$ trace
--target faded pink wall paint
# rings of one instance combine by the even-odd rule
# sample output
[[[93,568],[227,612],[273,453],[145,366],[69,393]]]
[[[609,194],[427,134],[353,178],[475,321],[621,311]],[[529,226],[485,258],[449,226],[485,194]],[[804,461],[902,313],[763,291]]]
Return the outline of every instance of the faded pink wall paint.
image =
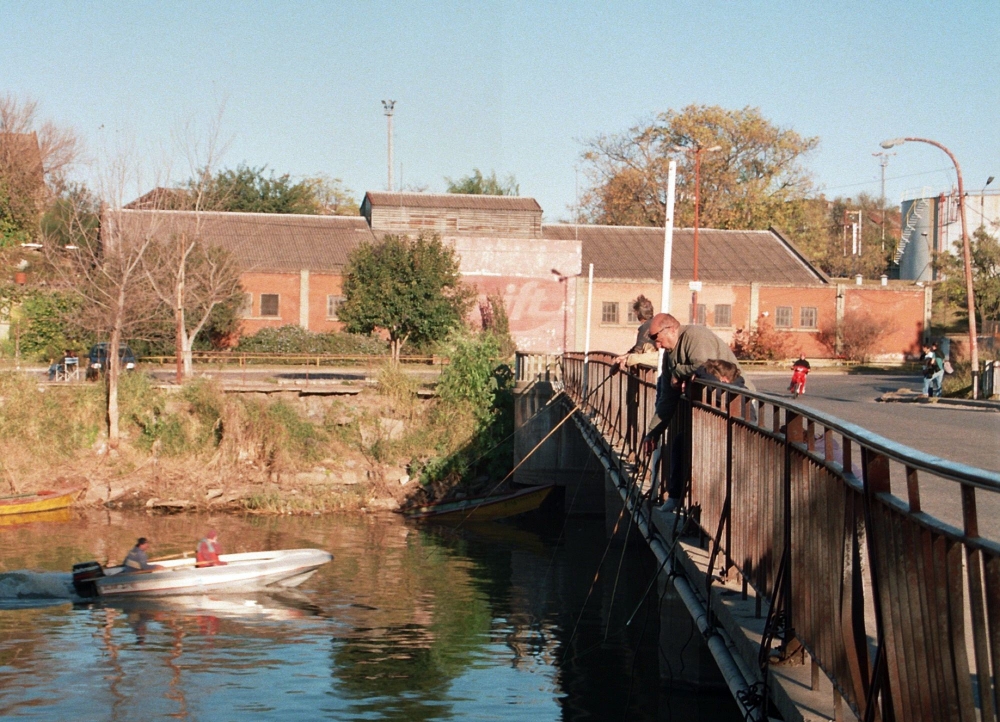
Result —
[[[460,260],[460,270],[466,283],[477,288],[482,300],[488,293],[499,293],[504,297],[513,338],[521,351],[536,353],[561,353],[565,345],[573,349],[574,289],[575,277],[581,270],[581,244],[577,241],[557,241],[537,239],[457,236],[446,236],[443,240],[454,248]],[[476,312],[475,321],[480,321]]]
[[[558,282],[554,276],[545,279],[483,276],[466,276],[463,281],[477,288],[481,301],[489,294],[498,293],[503,297],[507,311],[512,335],[520,351],[536,353],[562,353],[564,331],[569,345],[572,349],[573,291],[564,289],[566,282]],[[476,311],[476,321],[480,320]]]

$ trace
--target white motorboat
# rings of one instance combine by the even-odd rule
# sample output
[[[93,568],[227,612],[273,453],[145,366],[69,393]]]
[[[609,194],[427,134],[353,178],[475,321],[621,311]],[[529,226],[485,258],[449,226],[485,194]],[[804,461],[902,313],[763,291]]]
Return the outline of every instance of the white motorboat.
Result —
[[[332,554],[318,549],[296,549],[275,551],[226,554],[219,556],[226,565],[197,568],[194,558],[173,559],[156,562],[162,569],[138,572],[125,572],[122,566],[104,567],[96,562],[77,564],[73,566],[73,585],[79,595],[86,596],[188,595],[206,592],[241,592],[261,590],[271,587],[295,587],[302,583],[321,566],[332,560]]]

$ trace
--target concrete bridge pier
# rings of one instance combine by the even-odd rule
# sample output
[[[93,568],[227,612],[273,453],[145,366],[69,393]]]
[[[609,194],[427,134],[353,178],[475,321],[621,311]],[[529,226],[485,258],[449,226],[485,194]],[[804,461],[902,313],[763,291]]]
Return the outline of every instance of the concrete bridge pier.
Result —
[[[514,465],[521,464],[514,473],[514,483],[529,485],[555,483],[565,489],[565,510],[568,515],[600,515],[604,513],[603,485],[605,470],[569,418],[575,406],[548,381],[518,382],[515,388],[515,414]]]
[[[525,484],[555,483],[565,488],[565,510],[568,515],[604,516],[605,535],[614,545],[606,560],[604,573],[613,574],[621,554],[639,553],[646,544],[630,513],[622,513],[624,502],[617,484],[618,476],[608,471],[593,447],[581,432],[579,424],[568,418],[574,411],[574,404],[545,380],[519,382],[515,388],[515,417],[514,464],[523,462],[514,475],[515,482]],[[657,604],[658,638],[657,663],[661,680],[669,686],[683,690],[727,690],[725,682],[700,632],[665,571],[661,570],[654,588],[649,591],[647,603]],[[641,578],[621,581],[645,590],[650,580],[643,574]],[[627,535],[629,548],[623,550]]]
[[[660,569],[654,589],[650,591],[646,601],[657,605],[659,626],[657,662],[661,681],[670,688],[679,690],[716,691],[728,694],[728,687],[698,627],[674,586],[667,570]],[[628,512],[622,513],[624,502],[611,474],[606,472],[604,480],[605,528],[607,538],[616,540],[618,547],[617,553],[609,554],[609,559],[621,553],[637,553],[647,545]],[[672,702],[671,709],[675,715],[680,711]],[[696,710],[686,710],[697,719]],[[622,550],[621,545],[627,543],[628,549]]]

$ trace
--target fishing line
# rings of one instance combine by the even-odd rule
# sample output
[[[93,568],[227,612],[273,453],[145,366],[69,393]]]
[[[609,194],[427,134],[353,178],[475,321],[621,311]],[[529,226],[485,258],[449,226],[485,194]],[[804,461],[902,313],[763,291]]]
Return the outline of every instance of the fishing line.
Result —
[[[486,502],[492,494],[516,472],[533,454],[536,451],[580,408],[579,404],[574,404],[567,414],[536,444],[520,462],[516,465],[480,500],[456,526],[457,529],[463,525],[482,504]],[[599,385],[594,388],[595,391],[605,384],[612,376],[608,376]]]
[[[587,594],[585,598],[569,639],[567,641],[567,655],[569,650],[569,645],[575,637],[581,620],[587,604],[593,592],[600,574],[601,569],[616,535],[625,511],[627,507],[623,504],[611,533],[609,541],[601,558]],[[566,661],[565,654],[564,656],[562,662]]]
[[[619,562],[614,581],[609,608],[613,608],[615,597],[616,599],[617,588],[624,562],[625,555],[628,549],[627,545],[631,529],[635,522],[634,513],[629,513],[629,525],[626,530],[622,553]],[[626,499],[623,502],[624,507],[628,509],[628,504],[634,489],[639,491],[639,497],[636,503],[640,503],[645,494],[641,491],[641,487],[638,480],[643,478],[649,466],[645,463],[636,468],[626,495]],[[610,616],[605,632],[605,640],[610,629]]]
[[[456,529],[460,527],[479,509],[500,486],[516,472],[518,468],[526,462],[536,450],[556,432],[572,415],[580,406],[574,405],[567,415],[542,438],[517,465],[516,465],[484,496],[480,500],[456,526]]]
[[[628,722],[628,714],[634,683],[635,670],[639,652],[645,632],[649,617],[649,612],[652,605],[645,605],[647,609],[642,628],[640,631],[634,652],[628,678],[628,691],[624,711],[624,721]],[[656,647],[659,648],[659,643]]]
[[[559,391],[548,400],[548,401],[511,433],[488,450],[484,452],[474,460],[469,463],[469,467],[473,467],[505,443],[512,439],[518,432],[524,430],[531,422],[540,417],[542,413],[548,409],[559,397],[565,393],[564,389]]]

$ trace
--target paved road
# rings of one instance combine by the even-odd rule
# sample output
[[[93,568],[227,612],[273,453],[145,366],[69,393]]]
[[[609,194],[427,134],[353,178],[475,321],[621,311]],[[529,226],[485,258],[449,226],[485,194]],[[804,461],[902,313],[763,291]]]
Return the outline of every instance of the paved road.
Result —
[[[1000,408],[992,411],[921,403],[888,403],[875,400],[884,393],[904,388],[919,391],[922,379],[915,376],[830,374],[815,372],[809,375],[806,394],[800,396],[797,402],[865,428],[889,439],[943,458],[1000,473]],[[928,479],[921,489],[922,500],[927,511],[950,523],[961,526],[960,501],[953,484]],[[980,523],[984,534],[1000,540],[1000,494],[978,493]],[[792,399],[787,390],[790,374],[779,374],[747,373],[759,391]],[[905,488],[893,482],[895,494],[905,495]]]

